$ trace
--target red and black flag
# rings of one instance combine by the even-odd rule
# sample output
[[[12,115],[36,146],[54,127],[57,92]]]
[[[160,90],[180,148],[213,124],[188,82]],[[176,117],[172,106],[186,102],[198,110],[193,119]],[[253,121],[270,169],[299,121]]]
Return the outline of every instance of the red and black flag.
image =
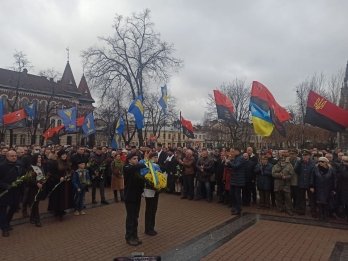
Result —
[[[218,90],[213,90],[214,94],[215,101],[217,109],[218,119],[221,119],[231,123],[237,123],[234,112],[234,106],[230,98],[229,98],[221,92]]]
[[[304,122],[308,123],[315,126],[331,131],[336,132],[340,132],[345,130],[348,126],[348,111],[332,103],[325,98],[314,92],[310,90],[308,97],[305,117]]]
[[[3,122],[6,128],[9,129],[21,128],[26,127],[26,121],[27,115],[24,109],[22,109],[20,110],[6,114],[3,117]]]
[[[181,115],[181,123],[183,130],[183,134],[187,136],[188,138],[192,138],[193,140],[194,136],[193,131],[193,126],[191,122],[191,121],[184,119]]]
[[[59,131],[63,129],[64,127],[64,125],[62,125],[52,128],[46,130],[42,135],[45,139],[45,140],[54,138],[55,136],[59,135]]]

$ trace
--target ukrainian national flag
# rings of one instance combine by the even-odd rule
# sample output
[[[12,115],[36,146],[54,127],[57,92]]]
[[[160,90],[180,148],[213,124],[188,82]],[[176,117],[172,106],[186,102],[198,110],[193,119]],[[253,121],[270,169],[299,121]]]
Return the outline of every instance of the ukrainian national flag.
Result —
[[[142,129],[144,126],[144,110],[142,102],[143,100],[141,95],[140,95],[134,100],[133,100],[129,108],[128,112],[134,115],[136,126],[137,129]]]
[[[250,110],[252,115],[252,119],[255,133],[262,136],[270,136],[273,131],[274,127],[278,130],[280,134],[284,136],[286,135],[285,130],[283,123],[291,118],[290,114],[288,113],[286,109],[282,107],[278,104],[269,90],[265,86],[255,80],[252,84],[252,87],[250,103]]]
[[[310,90],[308,97],[307,103],[306,114],[304,120],[304,122],[308,123],[312,125],[317,126],[324,129],[335,132],[340,132],[345,130],[348,126],[348,111],[332,103],[325,98],[314,92]]]
[[[253,125],[255,133],[262,136],[269,136],[273,133],[274,125],[272,121],[269,109],[260,101],[252,101],[251,99],[250,104],[250,110],[251,112]]]
[[[237,123],[234,113],[234,107],[232,102],[231,99],[218,90],[214,90],[214,96],[217,109],[218,119],[221,119],[227,121],[225,122]]]
[[[162,110],[165,114],[168,106],[168,100],[167,87],[166,85],[162,87],[161,86],[161,91],[162,95],[159,101],[158,102],[162,108]]]

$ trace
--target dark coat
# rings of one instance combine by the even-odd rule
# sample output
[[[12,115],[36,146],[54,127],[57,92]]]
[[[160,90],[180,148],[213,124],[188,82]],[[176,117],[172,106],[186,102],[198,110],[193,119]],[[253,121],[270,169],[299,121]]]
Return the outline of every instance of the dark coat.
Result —
[[[11,184],[15,181],[20,177],[22,172],[21,167],[17,162],[13,163],[9,161],[5,160],[0,166],[0,193],[4,192],[5,190],[9,189],[9,191],[0,198],[0,206],[12,205],[16,205],[19,201],[19,187],[11,188]]]
[[[324,204],[328,204],[330,199],[332,196],[332,192],[335,191],[335,177],[333,169],[331,167],[327,169],[324,168],[317,165],[314,169],[313,175],[310,183],[310,187],[314,187],[315,191],[316,202],[319,203]]]
[[[124,179],[125,185],[124,192],[125,202],[128,203],[140,203],[141,199],[141,196],[144,190],[145,183],[145,179],[140,174],[140,169],[145,168],[146,168],[145,164],[130,165],[129,163],[125,165],[123,170],[124,174]]]
[[[208,156],[204,158],[202,157],[201,157],[197,160],[196,164],[197,172],[197,179],[200,181],[206,182],[210,181],[211,177],[213,174],[215,169],[214,168],[215,164],[214,159]]]
[[[309,160],[307,163],[302,160],[298,160],[300,161],[297,161],[294,167],[295,172],[297,175],[298,183],[298,187],[302,189],[308,189],[310,185],[310,181],[312,178],[313,173],[315,166],[315,164],[313,160]]]
[[[273,189],[273,183],[272,170],[273,166],[271,163],[267,163],[266,165],[257,164],[255,167],[255,172],[257,176],[256,178],[257,180],[257,186],[258,190],[267,191],[272,191]]]
[[[157,164],[159,165],[162,171],[163,171],[164,165],[165,160],[166,160],[168,155],[167,154],[166,152],[162,151],[159,155]]]
[[[258,163],[258,159],[256,155],[253,155],[253,156],[249,158],[246,171],[246,183],[255,182],[256,176],[255,168]]]
[[[72,175],[69,162],[66,162],[58,160],[50,160],[48,164],[48,176],[47,185],[49,189],[49,200],[48,209],[49,211],[60,212],[73,207],[73,196],[71,178],[66,180],[59,184],[61,178],[67,176]],[[52,192],[51,192],[57,183],[58,184],[57,188]]]
[[[342,165],[341,165],[338,172],[338,182],[337,182],[339,185],[340,191],[338,191],[338,196],[340,197],[342,205],[343,204],[344,204],[348,205],[348,166]]]
[[[245,178],[248,161],[243,158],[242,155],[240,155],[233,160],[227,163],[227,167],[232,169],[232,174],[231,179],[230,181],[232,186],[244,187],[245,185]]]

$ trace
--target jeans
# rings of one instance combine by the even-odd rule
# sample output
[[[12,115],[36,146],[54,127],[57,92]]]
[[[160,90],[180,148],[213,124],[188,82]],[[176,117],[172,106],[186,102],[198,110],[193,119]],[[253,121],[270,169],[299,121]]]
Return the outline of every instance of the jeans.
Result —
[[[76,211],[82,211],[84,207],[85,190],[83,189],[80,191],[75,190],[74,204],[75,204],[74,206]]]
[[[212,193],[210,183],[210,181],[201,181],[197,180],[196,187],[196,198],[199,199],[203,198],[202,192],[202,188],[203,184],[205,188],[206,197],[208,201],[211,201],[212,199]]]

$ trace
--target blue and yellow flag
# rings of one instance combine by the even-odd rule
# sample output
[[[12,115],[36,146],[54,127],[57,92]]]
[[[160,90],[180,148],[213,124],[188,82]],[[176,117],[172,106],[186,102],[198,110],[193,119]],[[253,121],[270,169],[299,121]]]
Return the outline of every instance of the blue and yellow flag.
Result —
[[[94,121],[94,117],[92,112],[85,117],[84,122],[82,126],[82,129],[85,136],[88,136],[95,133],[96,131]]]
[[[77,111],[76,107],[73,107],[69,109],[64,109],[58,110],[58,114],[62,120],[63,124],[65,127],[65,131],[70,132],[75,132],[77,127],[76,118],[77,120]]]
[[[262,106],[256,102],[250,101],[250,110],[251,112],[253,125],[255,133],[262,136],[269,136],[273,133],[274,125],[271,118],[270,110],[268,109],[262,108]]]
[[[24,108],[27,114],[29,120],[34,120],[36,116],[36,107],[34,103],[28,105],[26,105],[25,108]]]
[[[118,135],[114,134],[111,141],[111,146],[113,150],[118,149],[118,145],[117,141]]]
[[[161,86],[161,91],[162,95],[159,101],[158,102],[162,108],[162,110],[165,114],[168,106],[168,100],[167,87],[166,85],[162,87]]]
[[[141,95],[140,95],[134,100],[133,100],[129,108],[128,112],[134,115],[136,126],[137,129],[142,129],[144,126],[144,110],[142,102],[143,100]]]
[[[120,136],[122,135],[124,131],[125,125],[124,121],[122,117],[120,117],[117,122],[115,130],[115,134],[119,135]]]

